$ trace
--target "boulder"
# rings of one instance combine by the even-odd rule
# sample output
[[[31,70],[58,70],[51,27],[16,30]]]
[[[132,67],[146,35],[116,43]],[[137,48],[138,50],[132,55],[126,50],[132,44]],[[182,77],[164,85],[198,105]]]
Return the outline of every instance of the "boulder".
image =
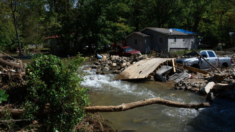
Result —
[[[98,67],[96,65],[92,65],[91,67],[92,69],[96,69]]]
[[[111,56],[111,60],[115,60],[119,59],[119,56]]]
[[[208,94],[213,87],[214,87],[215,83],[214,82],[210,82],[205,85],[207,86],[204,86],[201,90],[200,88],[200,93],[203,94]]]
[[[112,63],[113,68],[114,67],[118,65],[116,63]]]
[[[84,67],[83,70],[91,70],[91,67]]]
[[[125,67],[126,65],[126,63],[122,63],[121,66],[121,67]]]
[[[109,67],[106,67],[102,68],[102,71],[106,72],[110,70]]]
[[[96,65],[100,65],[101,64],[97,61],[93,63]]]
[[[118,70],[114,70],[113,73],[116,74],[120,74],[122,72]]]
[[[108,59],[107,58],[104,54],[102,59],[104,60]]]

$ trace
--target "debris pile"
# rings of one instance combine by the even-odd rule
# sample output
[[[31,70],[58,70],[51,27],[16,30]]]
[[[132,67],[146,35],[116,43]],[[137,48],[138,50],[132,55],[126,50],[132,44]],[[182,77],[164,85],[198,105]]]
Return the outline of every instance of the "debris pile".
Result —
[[[145,59],[148,57],[144,55],[139,55],[137,54],[130,57],[124,57],[114,56],[106,57],[108,56],[103,56],[103,58],[96,61],[95,61],[91,67],[92,69],[96,69],[97,70],[97,74],[108,74],[110,73],[117,74],[121,73],[124,70],[129,66],[139,61],[140,60]]]
[[[11,83],[22,84],[24,83],[23,77],[25,74],[25,69],[27,66],[27,64],[22,62],[23,61],[16,59],[7,57],[9,58],[7,59],[0,58],[0,68],[1,84],[2,88],[1,89],[8,87]]]

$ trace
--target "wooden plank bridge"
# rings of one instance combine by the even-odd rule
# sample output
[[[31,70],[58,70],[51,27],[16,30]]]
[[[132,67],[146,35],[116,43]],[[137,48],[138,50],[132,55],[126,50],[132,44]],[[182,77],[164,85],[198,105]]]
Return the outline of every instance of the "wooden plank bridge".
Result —
[[[150,74],[154,72],[161,64],[165,62],[170,61],[173,59],[171,58],[154,58],[150,59],[142,60],[130,66],[124,70],[124,71],[117,75],[116,79],[119,80],[125,80],[140,79],[144,79],[148,77],[149,75]]]

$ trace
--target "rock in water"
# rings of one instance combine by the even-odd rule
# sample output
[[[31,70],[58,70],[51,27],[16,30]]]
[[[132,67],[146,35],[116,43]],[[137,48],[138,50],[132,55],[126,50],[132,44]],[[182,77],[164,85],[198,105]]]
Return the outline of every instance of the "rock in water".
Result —
[[[208,94],[213,87],[214,87],[215,83],[214,82],[210,82],[208,83],[207,84],[207,85],[201,89],[200,93],[204,94]]]

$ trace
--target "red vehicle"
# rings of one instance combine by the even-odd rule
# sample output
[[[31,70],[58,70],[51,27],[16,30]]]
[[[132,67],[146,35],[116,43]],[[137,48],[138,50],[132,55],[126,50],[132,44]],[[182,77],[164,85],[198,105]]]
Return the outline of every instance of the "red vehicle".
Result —
[[[133,49],[129,46],[124,46],[126,47],[122,47],[116,52],[110,52],[110,55],[116,55],[129,57],[134,54],[140,54],[141,52],[137,50]]]

